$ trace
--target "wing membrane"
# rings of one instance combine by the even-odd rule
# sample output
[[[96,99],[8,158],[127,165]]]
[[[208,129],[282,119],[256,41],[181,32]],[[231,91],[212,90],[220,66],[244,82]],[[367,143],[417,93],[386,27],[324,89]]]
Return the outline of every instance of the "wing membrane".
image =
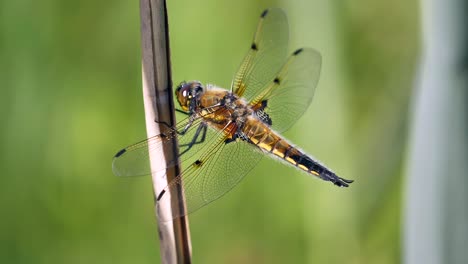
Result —
[[[281,9],[275,8],[264,10],[261,16],[253,42],[239,69],[232,82],[231,90],[236,94],[249,100],[266,84],[272,80],[278,71],[280,66],[286,58],[289,35],[288,22],[285,13]]]
[[[174,218],[193,212],[219,198],[228,192],[237,185],[252,168],[261,160],[262,156],[259,149],[253,147],[245,141],[237,141],[229,143],[225,143],[225,137],[221,134],[213,136],[217,138],[216,143],[201,151],[202,155],[198,157],[193,157],[182,162],[183,172],[162,191],[158,198],[158,210],[160,204],[166,204],[169,198]],[[182,190],[185,197],[185,212],[180,210],[184,205],[176,202],[181,200],[170,199],[170,194],[175,193],[175,190]],[[165,222],[173,219],[161,219]],[[229,134],[234,131],[228,131]]]
[[[256,91],[249,103],[256,109],[261,109],[269,115],[272,123],[272,128],[279,132],[285,131],[291,127],[305,111],[311,103],[320,75],[321,61],[321,55],[313,49],[307,48],[303,48],[295,51],[287,60],[274,78],[261,90]]]
[[[198,116],[184,135],[179,135],[178,132],[182,131],[189,121],[190,117],[181,121],[173,128],[168,127],[158,135],[149,138],[127,147],[119,151],[114,157],[112,167],[114,174],[118,176],[141,176],[164,170],[164,169],[172,167],[178,164],[178,159],[167,161],[167,164],[158,164],[157,168],[151,167],[150,164],[150,153],[161,153],[164,149],[171,148],[174,143],[178,142],[179,147],[179,153],[181,153],[183,158],[186,159],[196,154],[202,147],[203,144],[209,144],[212,138],[208,138],[202,145],[201,143],[193,144],[192,140],[196,139],[199,127],[204,125],[202,116]],[[200,138],[202,135],[198,135]]]
[[[237,95],[245,98],[256,109],[260,109],[269,115],[272,128],[280,132],[284,132],[292,126],[305,111],[310,104],[320,75],[321,57],[317,51],[308,48],[297,50],[286,61],[286,56],[289,34],[287,17],[281,9],[273,8],[262,13],[252,44],[232,83],[232,89]]]
[[[238,130],[233,122],[220,130],[209,127],[200,114],[195,114],[179,123],[176,127],[165,130],[161,134],[127,147],[116,154],[113,161],[113,172],[119,176],[127,176],[146,175],[152,172],[149,158],[150,154],[160,152],[167,146],[178,143],[180,148],[178,158],[158,167],[154,172],[174,166],[180,163],[182,170],[181,174],[171,181],[157,197],[158,205],[170,202],[174,218],[190,213],[219,198],[236,186],[242,179],[262,158],[261,150],[242,140],[234,141],[227,143],[226,139]],[[270,121],[273,128],[280,132],[285,131],[299,118],[310,104],[319,77],[321,58],[319,53],[311,49],[302,49],[293,53],[282,67],[279,66],[285,61],[289,35],[287,18],[283,11],[275,8],[267,10],[262,14],[251,46],[232,83],[232,91],[239,96],[244,97],[258,114],[268,114],[262,120]],[[170,196],[176,189],[184,192],[185,204],[179,204],[177,199],[171,199]],[[180,134],[189,122],[191,125],[184,134]],[[182,206],[186,206],[185,210],[181,211]],[[205,112],[213,114],[212,110]],[[172,219],[162,219],[167,222]]]
[[[165,204],[169,200],[173,213],[173,218],[190,213],[219,198],[236,186],[251,169],[260,161],[262,156],[256,148],[244,141],[240,140],[226,143],[227,136],[233,134],[237,128],[233,123],[220,130],[216,130],[208,126],[200,118],[195,121],[186,134],[178,136],[177,132],[186,125],[187,120],[180,122],[177,128],[170,129],[162,134],[130,146],[118,152],[114,158],[113,165],[113,172],[119,176],[133,176],[151,174],[149,159],[150,153],[162,151],[162,145],[172,144],[177,138],[180,146],[192,145],[188,151],[184,152],[183,146],[180,150],[182,154],[180,158],[169,162],[167,166],[162,165],[156,171],[175,166],[179,160],[182,171],[175,179],[171,181],[157,197],[159,210],[159,203]],[[179,188],[183,191],[186,204],[185,211],[179,210],[183,204],[177,203],[178,199],[170,199],[172,193]],[[200,126],[206,126],[205,141],[198,144],[192,144],[198,132]],[[161,219],[168,222],[173,219]],[[199,134],[197,140],[202,139]]]

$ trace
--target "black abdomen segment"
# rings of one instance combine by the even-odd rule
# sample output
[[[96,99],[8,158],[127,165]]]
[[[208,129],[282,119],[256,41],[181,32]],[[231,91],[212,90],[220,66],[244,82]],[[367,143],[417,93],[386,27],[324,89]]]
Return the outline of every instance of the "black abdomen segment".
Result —
[[[275,153],[279,153],[280,152],[272,150],[273,153],[288,162],[303,170],[320,178],[326,181],[330,181],[336,185],[340,187],[347,187],[354,181],[345,179],[339,177],[333,172],[322,165],[297,149],[298,148],[293,147],[288,144],[289,146],[282,156]],[[282,140],[276,144],[274,148],[278,146],[284,146],[286,142]]]
[[[243,126],[242,131],[251,144],[253,144],[265,151],[269,152],[278,157],[308,173],[318,177],[326,181],[330,181],[336,185],[342,187],[347,187],[354,181],[344,179],[339,177],[334,173],[296,148],[294,147],[264,124],[254,119],[249,119]]]

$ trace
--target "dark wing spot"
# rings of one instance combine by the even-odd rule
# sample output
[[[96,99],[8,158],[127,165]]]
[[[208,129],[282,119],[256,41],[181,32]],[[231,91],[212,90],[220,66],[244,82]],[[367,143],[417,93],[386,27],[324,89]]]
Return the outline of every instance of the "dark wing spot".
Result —
[[[126,152],[126,149],[123,149],[119,151],[115,156],[116,158],[119,157]]]
[[[267,15],[268,11],[268,9],[267,9],[263,11],[261,15],[261,18],[263,18]]]
[[[202,163],[202,161],[200,160],[196,160],[194,163],[195,166],[200,166]]]
[[[233,142],[237,139],[233,138],[229,138],[225,140],[225,144],[228,144]]]
[[[251,48],[251,49],[256,50],[258,50],[256,43],[252,43]]]
[[[295,51],[294,51],[293,55],[297,55],[303,51],[303,48],[301,48],[299,49]]]
[[[160,200],[165,193],[167,191],[164,190],[162,191],[161,192],[158,196],[157,199],[157,201],[161,201]]]
[[[274,79],[274,83],[279,84],[280,84],[280,79],[278,77]]]

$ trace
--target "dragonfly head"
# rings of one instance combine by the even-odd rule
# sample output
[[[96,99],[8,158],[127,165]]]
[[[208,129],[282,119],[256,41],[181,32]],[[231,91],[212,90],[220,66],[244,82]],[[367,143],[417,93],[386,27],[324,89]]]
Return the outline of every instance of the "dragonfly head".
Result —
[[[195,108],[197,104],[197,100],[198,100],[203,91],[203,86],[200,82],[196,81],[192,81],[186,82],[184,81],[178,85],[175,91],[176,99],[177,97],[178,102],[184,111],[192,112],[195,111]]]

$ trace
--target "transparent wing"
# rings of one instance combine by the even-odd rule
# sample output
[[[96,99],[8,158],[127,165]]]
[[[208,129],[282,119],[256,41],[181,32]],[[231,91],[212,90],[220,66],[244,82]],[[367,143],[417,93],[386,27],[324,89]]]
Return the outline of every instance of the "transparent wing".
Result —
[[[214,130],[210,130],[209,135],[216,138],[215,144],[206,145],[200,153],[182,162],[182,166],[183,172],[166,187],[157,197],[158,205],[170,202],[174,218],[193,212],[219,198],[228,192],[238,184],[243,178],[261,159],[263,155],[259,149],[244,141],[235,141],[228,143],[225,142],[226,138],[224,133],[216,133]],[[184,205],[177,203],[174,199],[170,199],[170,194],[175,193],[175,190],[183,190],[185,201],[185,212],[180,210]],[[227,128],[225,132],[232,133],[233,128]],[[164,221],[169,221],[173,219],[161,219]]]
[[[233,123],[221,130],[216,130],[208,126],[199,117],[184,135],[177,134],[186,124],[187,120],[179,122],[177,128],[169,129],[161,134],[130,146],[120,151],[115,155],[113,163],[113,171],[118,176],[133,176],[150,174],[151,170],[149,158],[149,153],[162,151],[162,145],[173,144],[174,140],[178,139],[181,153],[178,159],[169,162],[168,166],[161,166],[157,171],[176,165],[180,159],[181,174],[171,181],[157,197],[158,202],[166,203],[168,198],[171,205],[174,218],[190,213],[219,198],[236,186],[247,173],[260,161],[262,156],[261,151],[245,141],[238,140],[227,143],[228,136],[234,134],[237,128]],[[186,205],[186,212],[179,210],[183,204],[176,204],[169,196],[179,188],[183,189]],[[173,219],[162,219],[167,222]]]
[[[302,115],[311,103],[320,75],[321,61],[321,56],[319,52],[309,48],[297,49],[292,55],[291,55],[278,72],[263,89],[256,91],[249,103],[254,109],[258,110],[260,114],[266,113],[270,119],[271,127],[277,131],[282,132],[290,128]]]
[[[237,73],[234,78],[230,89],[236,94],[249,100],[268,83],[274,78],[285,59],[287,54],[287,50],[289,35],[289,31],[287,18],[283,10],[276,8],[264,10],[261,16],[257,28],[252,45],[239,68]]]
[[[139,176],[151,174],[153,172],[161,171],[167,168],[177,165],[180,158],[188,159],[189,157],[194,155],[202,148],[204,144],[210,144],[210,138],[206,138],[202,127],[207,125],[203,123],[202,115],[197,117],[183,136],[177,133],[182,131],[188,123],[190,118],[187,118],[181,121],[174,127],[168,127],[158,135],[154,136],[142,141],[129,146],[121,150],[114,156],[112,166],[113,171],[116,176]],[[176,142],[179,146],[179,157],[178,159],[167,161],[167,164],[161,164],[155,168],[150,166],[150,153],[161,153],[163,149],[171,149]]]

